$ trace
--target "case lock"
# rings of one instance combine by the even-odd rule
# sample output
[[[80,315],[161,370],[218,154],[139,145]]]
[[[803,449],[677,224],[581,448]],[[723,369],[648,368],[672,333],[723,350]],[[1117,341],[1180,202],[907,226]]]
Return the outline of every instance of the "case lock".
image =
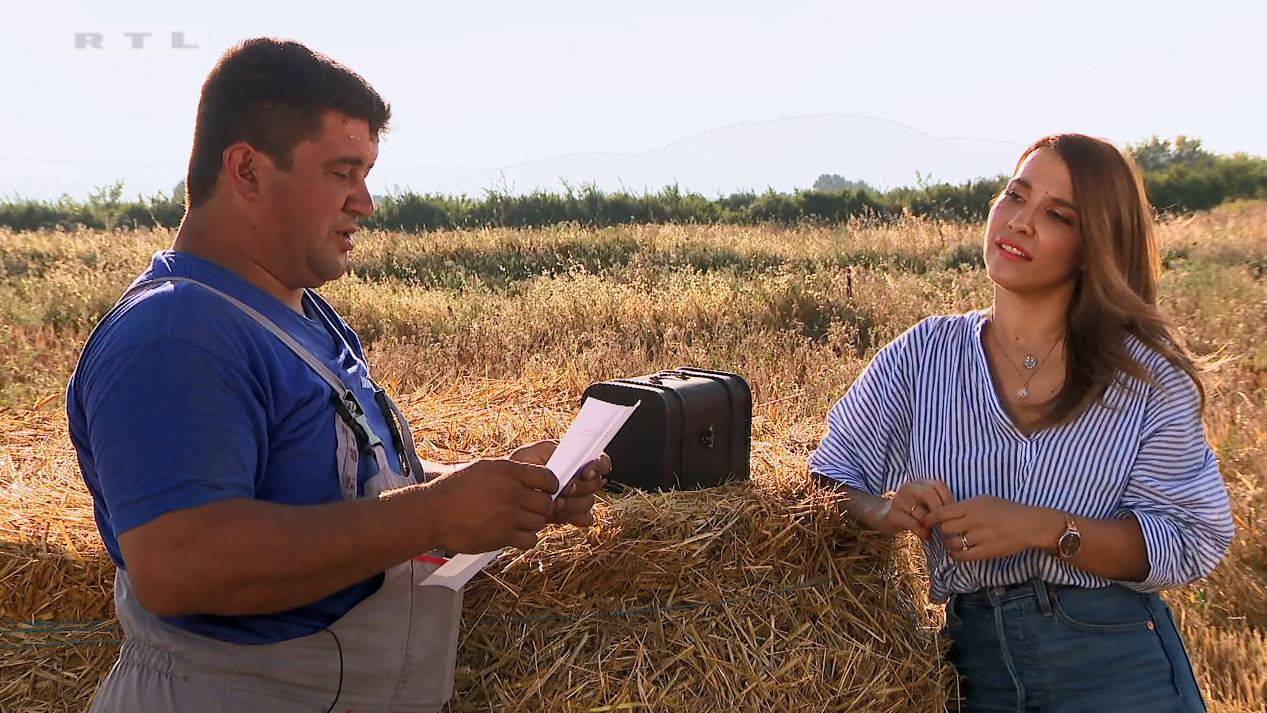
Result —
[[[714,447],[715,443],[715,429],[713,425],[707,425],[701,432],[700,440],[704,447],[710,449]]]

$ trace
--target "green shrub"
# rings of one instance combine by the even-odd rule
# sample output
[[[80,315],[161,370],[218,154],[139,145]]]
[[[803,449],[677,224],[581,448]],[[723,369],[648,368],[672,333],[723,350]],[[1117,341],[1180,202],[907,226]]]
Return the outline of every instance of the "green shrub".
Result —
[[[478,197],[423,194],[398,190],[376,199],[376,211],[362,223],[371,228],[417,232],[434,230],[491,227],[525,228],[567,224],[595,227],[636,224],[835,224],[858,218],[890,221],[906,215],[953,221],[981,221],[1007,179],[1001,176],[957,184],[927,183],[880,192],[863,183],[825,174],[815,183],[817,190],[786,192],[743,192],[711,198],[670,185],[655,192],[604,192],[592,185],[575,188],[565,183],[563,192],[534,191],[524,195],[493,189]],[[1128,148],[1143,170],[1151,202],[1160,212],[1185,213],[1208,209],[1230,199],[1267,197],[1267,159],[1241,154],[1219,155],[1206,151],[1199,140],[1182,136],[1169,140],[1154,138]],[[125,200],[121,182],[95,189],[85,202],[66,197],[52,202],[14,198],[0,200],[0,228],[23,230],[90,228],[119,229],[178,226],[184,212],[184,191],[181,183],[169,194]]]

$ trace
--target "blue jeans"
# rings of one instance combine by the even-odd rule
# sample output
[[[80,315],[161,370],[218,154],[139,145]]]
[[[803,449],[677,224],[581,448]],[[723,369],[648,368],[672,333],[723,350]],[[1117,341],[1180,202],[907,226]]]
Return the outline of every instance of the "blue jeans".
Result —
[[[1052,713],[1095,711],[1165,713],[1202,712],[1206,709],[1169,608],[1157,594],[1140,594],[1116,585],[1094,589],[1049,585],[1035,579],[1022,585],[989,588],[962,595],[953,595],[947,606],[946,634],[952,642],[950,657],[960,675],[963,713],[1042,711]]]

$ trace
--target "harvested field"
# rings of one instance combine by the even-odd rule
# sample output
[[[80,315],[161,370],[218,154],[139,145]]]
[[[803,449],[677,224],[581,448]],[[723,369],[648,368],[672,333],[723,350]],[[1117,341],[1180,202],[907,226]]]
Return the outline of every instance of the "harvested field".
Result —
[[[425,457],[453,460],[503,452],[517,444],[562,433],[587,383],[686,363],[741,372],[755,387],[754,482],[700,493],[613,495],[600,506],[597,529],[551,531],[534,551],[506,554],[469,589],[453,710],[799,710],[938,711],[955,688],[940,657],[939,612],[924,599],[922,569],[910,540],[891,543],[850,530],[803,480],[804,458],[820,435],[826,411],[878,347],[927,314],[962,311],[989,303],[987,283],[975,251],[979,226],[908,221],[895,225],[789,229],[682,226],[371,235],[354,252],[355,275],[322,290],[367,340],[371,365],[410,415]],[[68,442],[61,393],[85,334],[170,234],[82,232],[0,235],[0,711],[79,711],[113,658],[118,635],[111,622],[111,575]],[[1170,594],[1213,711],[1267,711],[1267,539],[1262,514],[1267,503],[1267,204],[1242,203],[1164,225],[1164,301],[1197,351],[1228,357],[1210,380],[1209,430],[1233,496],[1239,534],[1224,564],[1207,580]]]

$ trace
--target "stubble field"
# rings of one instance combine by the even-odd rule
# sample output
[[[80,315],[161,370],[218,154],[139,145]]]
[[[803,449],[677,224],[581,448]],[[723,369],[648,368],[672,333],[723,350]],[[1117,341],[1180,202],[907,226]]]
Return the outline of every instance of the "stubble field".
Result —
[[[455,460],[503,453],[518,443],[559,435],[587,383],[684,364],[741,372],[755,394],[754,465],[757,478],[789,482],[802,478],[804,459],[822,432],[825,414],[879,347],[924,316],[987,307],[991,292],[978,255],[980,226],[908,220],[893,225],[787,228],[711,226],[654,226],[591,230],[571,225],[551,229],[362,235],[353,256],[353,274],[321,290],[361,335],[375,376],[406,404],[426,457]],[[101,548],[65,430],[62,392],[86,334],[156,251],[171,244],[167,232],[0,234],[0,649],[0,709],[68,710],[81,705],[115,646],[80,630],[42,636],[29,620],[82,620],[50,603],[61,597],[107,596],[107,575],[45,582],[37,595],[26,563],[43,556],[101,561]],[[1169,594],[1214,711],[1267,711],[1267,494],[1267,203],[1240,203],[1163,224],[1159,234],[1166,258],[1163,301],[1196,352],[1221,355],[1222,363],[1209,377],[1207,425],[1233,499],[1238,533],[1228,557],[1210,579]],[[622,699],[642,700],[635,689]]]

